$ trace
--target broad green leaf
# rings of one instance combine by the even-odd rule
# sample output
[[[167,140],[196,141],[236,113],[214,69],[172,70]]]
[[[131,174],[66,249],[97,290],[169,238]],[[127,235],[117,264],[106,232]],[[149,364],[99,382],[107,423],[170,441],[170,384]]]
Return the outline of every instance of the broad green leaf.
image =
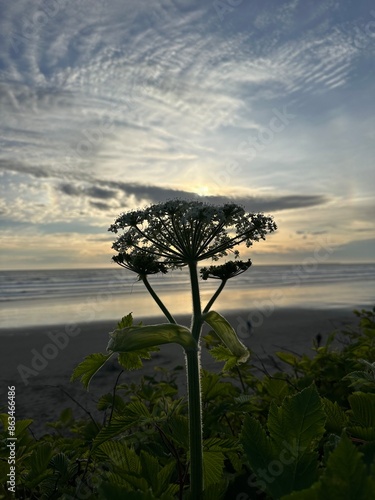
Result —
[[[282,500],[330,500],[334,499],[347,500],[367,500],[375,498],[375,483],[372,477],[367,474],[365,465],[362,458],[363,456],[344,434],[335,450],[334,449],[328,458],[326,467],[319,481],[315,483],[308,489],[297,491],[283,497]]]
[[[110,334],[111,338],[106,351],[123,352],[128,352],[137,351],[164,344],[175,343],[179,344],[186,350],[197,350],[197,344],[189,329],[181,325],[173,324],[167,324],[149,325],[145,326],[131,327],[116,330]]]
[[[358,423],[364,427],[375,427],[375,394],[359,392],[356,392],[351,395],[348,398],[353,414],[353,419]]]
[[[228,321],[222,316],[218,313],[214,311],[211,311],[203,315],[204,320],[214,331],[221,341],[236,357],[238,363],[243,363],[247,361],[250,355],[249,350],[245,346],[239,339],[235,331]]]
[[[31,468],[31,474],[38,474],[45,471],[51,459],[52,455],[52,447],[49,443],[43,442],[37,446],[29,460],[29,464]]]
[[[325,416],[319,396],[315,388],[312,386],[299,393],[285,398],[281,406],[271,403],[267,424],[270,436],[268,437],[258,421],[246,417],[242,433],[242,443],[252,469],[258,476],[258,487],[269,492],[273,498],[279,498],[295,490],[302,489],[310,486],[316,478],[318,469],[318,457],[314,447],[316,441],[320,439],[324,433]],[[265,475],[260,472],[265,470]]]
[[[212,373],[202,369],[201,384],[202,398],[204,402],[212,400],[220,396],[224,397],[230,395],[228,394],[233,394],[234,389],[232,384],[228,382],[221,382],[219,374]]]
[[[205,487],[219,482],[222,478],[222,473],[224,466],[224,460],[225,458],[223,453],[214,451],[203,451],[203,473],[204,483]]]
[[[211,483],[208,487],[206,484],[203,493],[203,500],[222,500],[225,498],[225,494],[228,486],[228,484],[226,480],[220,480],[222,481],[212,484]],[[238,494],[237,498],[241,498],[240,494],[239,496]],[[244,499],[247,497],[243,497]]]
[[[214,347],[209,351],[213,358],[217,360],[218,361],[225,361],[225,364],[223,368],[224,371],[228,371],[233,368],[237,365],[238,359],[227,347],[221,344],[215,347]]]
[[[125,410],[126,406],[126,404],[122,398],[118,395],[117,396],[116,394],[114,398],[112,393],[107,393],[100,398],[97,404],[97,406],[98,410],[103,411],[114,406],[115,410],[118,411]]]
[[[70,462],[66,455],[64,453],[60,452],[51,459],[50,464],[51,467],[61,475],[59,476],[65,480],[69,475],[69,468]]]
[[[344,411],[340,407],[337,402],[333,402],[326,398],[322,398],[322,402],[327,419],[326,423],[326,427],[329,432],[333,432],[339,434],[341,434],[343,428],[347,426],[348,422],[348,417]]]
[[[333,498],[360,500],[370,499],[375,497],[368,495],[368,489],[366,469],[362,459],[362,455],[350,441],[346,436],[343,436],[337,447],[331,454],[327,462],[327,467],[321,479],[321,496],[322,500],[329,500]]]
[[[108,441],[101,444],[97,452],[98,456],[102,453],[108,457],[110,461],[110,467],[112,474],[108,475],[113,477],[115,480],[117,475],[118,476],[126,481],[130,486],[136,490],[146,491],[149,488],[146,480],[142,475],[141,460],[133,449],[127,446],[124,442],[118,441]]]
[[[353,426],[352,426],[347,429],[351,436],[368,442],[375,441],[375,427]]]
[[[162,492],[166,493],[171,477],[173,473],[176,469],[176,462],[173,458],[173,460],[167,464],[159,471],[158,476],[159,489],[155,492],[158,498]]]
[[[73,381],[80,377],[82,383],[87,390],[92,378],[99,370],[112,355],[114,353],[106,354],[98,353],[94,353],[89,355],[75,368],[71,377],[71,381]]]
[[[280,495],[296,490],[305,488],[312,484],[316,478],[318,467],[318,457],[314,450],[314,445],[323,435],[325,431],[325,415],[319,395],[315,387],[311,386],[298,393],[284,399],[281,407],[271,404],[267,425],[272,440],[279,453],[274,457],[282,463],[282,472],[272,484],[272,489]]]
[[[93,450],[95,450],[98,446],[114,437],[118,436],[137,424],[133,417],[126,416],[122,418],[113,418],[108,426],[102,427],[93,442]]]
[[[268,394],[272,397],[280,401],[282,401],[285,396],[289,393],[289,386],[286,380],[274,378],[264,378],[263,385]]]
[[[322,437],[325,431],[324,425],[326,419],[322,404],[318,392],[313,385],[296,394],[285,398],[281,406],[276,408],[276,405],[271,405],[267,425],[271,438],[278,447],[286,441],[291,442],[295,440],[298,448],[308,448],[314,440],[318,440]]]
[[[146,406],[142,401],[141,401],[136,400],[132,401],[126,405],[126,414],[138,419],[138,423],[140,423],[144,420],[146,419],[147,421],[151,418],[151,414]]]
[[[238,444],[238,439],[234,438],[219,438],[213,437],[215,438],[209,438],[204,440],[203,445],[206,451],[224,452],[237,451],[239,443]]]
[[[140,458],[142,470],[142,475],[146,480],[151,487],[154,493],[158,492],[159,484],[158,476],[160,469],[159,463],[157,458],[151,455],[142,449],[140,453]]]
[[[159,420],[152,416],[146,406],[140,401],[133,401],[127,404],[124,411],[125,415],[120,418],[113,418],[109,424],[101,429],[93,441],[93,449],[95,449],[103,443],[116,436],[120,435],[130,428],[153,423]]]
[[[118,357],[118,361],[121,366],[125,369],[130,371],[142,368],[143,366],[142,358],[145,359],[151,359],[151,352],[155,351],[159,351],[159,348],[155,347],[151,347],[153,348],[139,350],[130,352],[121,352]]]
[[[47,469],[53,453],[52,446],[48,443],[43,442],[34,449],[32,454],[28,460],[28,464],[30,468],[30,470],[26,477],[26,480],[29,487],[32,488],[38,484],[49,475],[51,475],[51,471]]]
[[[189,431],[188,420],[186,416],[173,414],[171,418],[168,419],[168,425],[164,431],[166,435],[172,439],[181,447],[186,450],[189,448]]]
[[[275,453],[271,442],[265,431],[258,420],[246,415],[241,434],[241,441],[245,452],[251,467],[254,470],[263,469],[267,470],[269,463],[273,460]]]
[[[350,373],[343,378],[343,380],[347,380],[351,381],[350,387],[355,387],[357,388],[363,386],[370,387],[374,387],[375,379],[373,374],[368,372],[362,371],[355,371]]]

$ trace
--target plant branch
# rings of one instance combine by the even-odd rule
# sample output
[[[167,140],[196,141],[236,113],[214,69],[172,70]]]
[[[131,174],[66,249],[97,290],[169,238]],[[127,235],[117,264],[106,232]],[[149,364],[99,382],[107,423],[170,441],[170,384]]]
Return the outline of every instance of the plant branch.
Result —
[[[148,291],[160,308],[170,323],[172,323],[176,324],[175,320],[167,308],[153,289],[147,279],[147,276],[140,276],[144,284]]]
[[[208,313],[210,309],[217,298],[220,294],[226,284],[227,280],[225,279],[226,280],[222,280],[221,283],[216,291],[210,300],[205,307],[203,311],[203,314]]]

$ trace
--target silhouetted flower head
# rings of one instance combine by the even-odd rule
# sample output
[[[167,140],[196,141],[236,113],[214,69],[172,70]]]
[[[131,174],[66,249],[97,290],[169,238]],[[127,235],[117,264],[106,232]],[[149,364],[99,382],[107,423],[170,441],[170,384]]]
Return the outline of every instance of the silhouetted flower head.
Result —
[[[239,275],[248,270],[252,263],[250,259],[247,261],[229,261],[221,265],[215,265],[201,268],[200,270],[201,278],[206,281],[208,278],[225,280],[225,281],[229,279]]]
[[[147,252],[137,251],[137,250],[130,253],[120,253],[117,255],[112,257],[112,260],[121,266],[133,272],[137,273],[140,277],[153,274],[161,273],[166,274],[168,270],[164,263],[159,261],[151,254]]]
[[[245,243],[248,248],[255,242],[265,238],[266,234],[276,230],[276,225],[271,217],[258,213],[246,213],[243,208],[233,203],[228,203],[221,206],[217,206],[197,201],[187,201],[178,199],[152,205],[143,210],[130,211],[120,215],[110,227],[109,231],[116,233],[124,231],[113,244],[113,248],[120,254],[127,254],[137,250],[151,255],[160,260],[166,265],[172,267],[181,267],[195,261],[199,261],[209,258],[215,260],[227,255],[233,248],[241,243]]]

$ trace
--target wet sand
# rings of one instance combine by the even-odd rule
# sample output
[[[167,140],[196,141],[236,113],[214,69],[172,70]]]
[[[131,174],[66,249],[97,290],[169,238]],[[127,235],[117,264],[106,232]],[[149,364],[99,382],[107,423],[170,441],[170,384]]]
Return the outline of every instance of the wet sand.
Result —
[[[30,418],[34,420],[31,428],[36,435],[51,431],[45,424],[56,419],[64,408],[71,407],[77,418],[84,415],[81,409],[67,396],[66,391],[86,408],[95,413],[95,403],[102,394],[112,391],[119,369],[116,359],[111,360],[92,380],[89,392],[85,391],[80,382],[70,383],[70,376],[75,366],[89,354],[97,352],[105,353],[109,337],[108,333],[116,327],[115,322],[104,322],[59,325],[52,327],[34,327],[18,329],[0,329],[1,348],[0,353],[1,405],[5,405],[7,385],[16,385],[16,411],[17,419]],[[261,314],[251,314],[247,311],[231,311],[224,314],[236,330],[243,343],[251,349],[254,362],[263,362],[271,367],[269,356],[282,349],[302,354],[313,354],[312,346],[315,335],[320,334],[323,342],[333,330],[357,324],[357,320],[351,310],[343,309],[281,309]],[[149,360],[145,361],[142,370],[127,372],[121,376],[121,382],[137,382],[142,375],[153,375],[155,365],[170,369],[178,365],[184,365],[184,355],[181,347],[177,345],[165,345]],[[213,360],[202,346],[202,365],[205,369],[219,371],[223,365]],[[179,380],[182,395],[185,391],[185,376],[182,370]],[[177,317],[179,323],[189,326],[190,317]],[[159,322],[157,317],[150,320],[142,318],[144,324],[154,324]]]

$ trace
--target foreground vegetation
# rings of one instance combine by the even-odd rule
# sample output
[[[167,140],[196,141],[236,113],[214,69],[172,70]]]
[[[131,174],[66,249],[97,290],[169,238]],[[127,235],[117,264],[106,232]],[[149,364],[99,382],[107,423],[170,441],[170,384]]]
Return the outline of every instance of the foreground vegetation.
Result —
[[[311,356],[297,356],[289,352],[278,352],[272,374],[254,359],[240,365],[212,330],[205,336],[204,341],[215,359],[225,363],[220,373],[202,372],[201,386],[203,410],[203,456],[204,498],[208,500],[231,499],[241,500],[252,499],[312,500],[345,499],[365,500],[375,497],[375,307],[373,311],[356,311],[359,328],[333,332],[323,347],[315,343]],[[189,498],[189,433],[187,400],[179,394],[176,378],[183,366],[168,372],[158,369],[154,376],[145,376],[139,385],[118,383],[124,363],[141,364],[141,357],[123,358],[119,355],[118,373],[114,375],[114,391],[99,397],[97,407],[102,414],[102,419],[76,420],[70,407],[63,411],[58,421],[50,424],[48,433],[36,441],[29,430],[32,420],[19,420],[16,425],[17,447],[17,499],[111,499],[168,500]],[[6,479],[9,471],[7,441],[7,417],[4,413],[0,455],[0,498],[13,498],[7,490]],[[94,354],[91,358],[91,373],[87,359],[75,373],[87,386],[98,361]],[[129,315],[121,323],[129,325],[131,320]]]

